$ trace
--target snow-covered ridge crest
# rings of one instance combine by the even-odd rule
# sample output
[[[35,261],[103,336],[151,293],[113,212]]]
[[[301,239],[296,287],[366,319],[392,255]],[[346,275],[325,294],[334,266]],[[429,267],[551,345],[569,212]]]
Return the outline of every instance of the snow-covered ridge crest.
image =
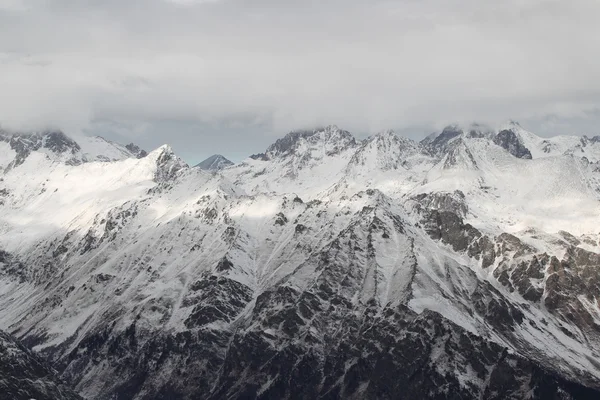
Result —
[[[0,130],[0,142],[6,143],[14,153],[14,158],[4,165],[0,166],[5,170],[17,167],[22,164],[29,157],[32,152],[37,152],[45,154],[51,160],[71,165],[78,165],[83,163],[99,161],[104,162],[116,161],[131,158],[142,158],[148,154],[134,144],[124,146],[97,136],[91,137],[87,136],[79,137],[76,141],[59,130],[51,130],[36,132],[15,132]]]
[[[323,128],[319,128],[312,130],[304,130],[292,131],[268,147],[266,152],[255,156],[258,159],[262,158],[268,159],[290,155],[306,156],[311,153],[319,153],[322,155],[331,155],[336,154],[350,147],[356,146],[356,140],[349,132],[341,129],[334,125],[329,125]]]
[[[461,138],[488,138],[520,158],[538,158],[571,155],[586,159],[594,163],[600,161],[600,136],[589,137],[585,136],[565,135],[550,137],[541,137],[523,128],[518,122],[509,121],[494,128],[476,123],[466,126],[456,124],[447,126],[440,132],[432,133],[420,142],[435,154],[444,154],[448,147]]]

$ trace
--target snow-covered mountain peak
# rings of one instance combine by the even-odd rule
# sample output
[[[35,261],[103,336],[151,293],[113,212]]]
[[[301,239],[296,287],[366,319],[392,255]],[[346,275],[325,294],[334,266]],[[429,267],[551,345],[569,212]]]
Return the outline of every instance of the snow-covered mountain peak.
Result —
[[[496,131],[499,132],[506,130],[514,132],[518,136],[524,140],[535,140],[540,139],[540,137],[522,127],[523,126],[519,123],[513,120],[509,120],[501,124],[497,127]]]
[[[448,150],[453,142],[457,141],[460,137],[475,138],[487,138],[491,139],[495,134],[494,130],[485,124],[474,122],[468,125],[452,124],[447,126],[439,133],[435,132],[429,135],[420,142],[424,146],[428,148],[432,153],[441,156]]]
[[[370,142],[383,144],[384,143],[394,143],[399,146],[403,147],[407,147],[424,150],[424,147],[419,143],[409,138],[402,136],[398,134],[392,129],[382,131],[363,140],[361,144],[364,146]]]
[[[522,127],[518,122],[508,121],[493,129],[485,125],[475,123],[464,127],[456,124],[447,126],[440,133],[432,133],[420,142],[429,152],[439,158],[443,158],[461,139],[486,139],[503,148],[514,157],[526,159],[531,159],[571,155],[582,158],[584,157],[589,161],[593,163],[600,161],[600,137],[572,136],[566,135],[543,138]]]
[[[53,131],[31,132],[24,133],[18,132],[9,132],[3,131],[0,136],[0,140],[9,143],[10,147],[15,153],[15,158],[7,168],[9,169],[20,166],[30,154],[34,151],[42,152],[53,159],[62,161],[73,164],[81,163],[77,156],[81,150],[80,145],[61,131]]]
[[[473,122],[468,128],[464,130],[468,138],[493,138],[496,133],[492,128],[487,125],[479,123]]]
[[[306,130],[292,131],[268,147],[263,157],[269,159],[277,157],[283,157],[291,155],[305,155],[314,151],[328,155],[336,154],[350,147],[356,146],[356,140],[348,131],[342,130],[335,125],[330,125],[323,128],[319,128],[314,130]]]
[[[407,169],[413,166],[413,162],[417,159],[430,158],[428,151],[420,144],[410,139],[398,135],[392,130],[385,130],[364,140],[353,156],[350,165],[377,166],[383,170],[396,169],[400,168]]]
[[[511,121],[500,126],[498,132],[508,131],[513,133],[519,140],[530,152],[533,159],[566,155],[571,155],[582,158],[584,157],[591,162],[596,162],[600,161],[600,137],[589,138],[585,136],[566,135],[562,135],[550,137],[541,137],[527,130],[517,123]]]
[[[457,125],[449,125],[444,128],[440,134],[434,135],[430,135],[423,140],[421,144],[427,147],[431,153],[439,155],[443,154],[451,143],[464,134],[464,130]]]
[[[460,170],[477,170],[478,168],[475,158],[464,138],[457,138],[451,143],[443,160],[443,169],[452,169],[457,168]]]
[[[155,162],[156,166],[155,181],[161,183],[169,181],[176,177],[179,171],[189,168],[188,164],[176,155],[170,145],[164,144],[155,150],[149,153],[146,158]]]

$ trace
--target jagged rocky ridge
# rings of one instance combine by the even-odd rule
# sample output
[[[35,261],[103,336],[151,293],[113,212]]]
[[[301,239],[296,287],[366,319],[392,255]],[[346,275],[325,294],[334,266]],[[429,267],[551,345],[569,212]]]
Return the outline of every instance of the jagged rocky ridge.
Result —
[[[54,366],[65,380],[86,397],[95,399],[260,398],[577,398],[597,398],[600,387],[599,235],[596,222],[600,214],[599,145],[588,138],[565,137],[541,139],[513,123],[494,131],[477,126],[463,128],[455,126],[418,143],[386,131],[360,142],[335,126],[288,134],[259,155],[215,173],[188,167],[166,145],[139,159],[132,157],[116,162],[87,162],[75,165],[34,149],[20,165],[5,169],[0,182],[0,328],[10,331]],[[14,161],[16,150],[0,141],[0,165]]]

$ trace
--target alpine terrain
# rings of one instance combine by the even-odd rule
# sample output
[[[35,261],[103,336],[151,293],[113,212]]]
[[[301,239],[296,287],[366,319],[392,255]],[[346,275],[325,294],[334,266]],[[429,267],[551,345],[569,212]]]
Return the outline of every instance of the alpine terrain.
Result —
[[[0,330],[0,398],[31,399],[308,399],[600,399],[600,136],[540,138],[512,121],[499,128],[450,126],[418,143],[386,130],[362,141],[336,126],[288,133],[263,151],[235,164],[217,155],[196,167],[187,166],[167,145],[148,153],[133,144],[123,146],[98,137],[74,140],[60,131],[21,133],[0,131]]]

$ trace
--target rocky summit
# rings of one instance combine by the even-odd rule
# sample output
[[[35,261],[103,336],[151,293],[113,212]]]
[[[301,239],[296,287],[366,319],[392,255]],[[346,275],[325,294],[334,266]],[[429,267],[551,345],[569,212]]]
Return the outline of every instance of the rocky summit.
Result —
[[[498,128],[450,126],[418,143],[387,130],[360,141],[336,126],[289,133],[261,152],[234,165],[217,155],[205,168],[189,167],[168,145],[147,153],[133,144],[124,146],[96,137],[71,138],[61,132],[21,133],[0,132],[0,330],[0,397],[48,399],[491,399],[600,399],[600,139],[571,136],[541,138],[513,122]]]

